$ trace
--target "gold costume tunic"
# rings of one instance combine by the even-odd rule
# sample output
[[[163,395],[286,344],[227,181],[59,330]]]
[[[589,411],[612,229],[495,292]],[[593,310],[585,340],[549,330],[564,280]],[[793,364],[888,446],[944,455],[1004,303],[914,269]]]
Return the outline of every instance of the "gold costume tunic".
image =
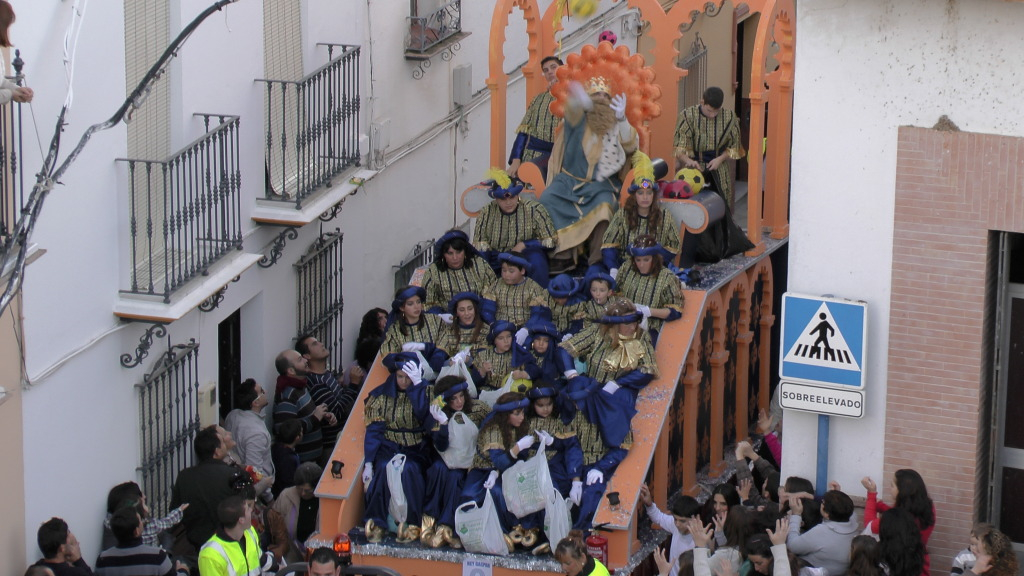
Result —
[[[448,352],[444,342],[445,324],[437,315],[423,313],[419,323],[415,325],[406,324],[404,320],[400,318],[393,323],[386,331],[380,352],[381,356],[402,351],[402,345],[411,342],[431,343]]]
[[[556,231],[548,211],[538,202],[520,197],[517,208],[510,214],[504,214],[494,200],[483,207],[477,219],[474,231],[474,245],[480,252],[509,252],[517,243],[537,239],[545,249],[554,248],[556,240]]]
[[[629,229],[629,221],[625,208],[616,212],[612,217],[603,237],[602,249],[613,248],[617,250],[621,261],[620,270],[628,266],[630,259],[629,248],[637,237],[647,234],[654,236],[658,243],[672,254],[677,255],[681,248],[680,230],[671,213],[663,209],[660,224],[656,230],[651,229],[649,217],[637,216],[637,228]]]
[[[619,274],[618,281],[618,288],[620,294],[636,304],[642,304],[652,308],[671,308],[677,310],[681,313],[684,301],[680,280],[667,269],[662,268],[657,275],[642,275],[631,266]],[[650,317],[647,322],[650,329],[660,332],[664,323],[663,319]]]
[[[605,444],[599,428],[588,420],[582,411],[578,411],[570,425],[578,440],[583,454],[583,461],[585,467],[591,465],[602,459],[609,449]],[[631,448],[633,440],[631,429],[618,447],[627,451]]]
[[[490,408],[488,404],[480,400],[474,399],[472,402],[472,408],[470,412],[467,416],[478,428],[481,426],[483,421],[490,412]],[[435,421],[432,430],[436,432],[440,429],[441,425]],[[455,413],[450,417],[453,418],[459,413]]]
[[[709,161],[727,151],[729,159],[740,160],[746,153],[742,144],[739,122],[735,112],[723,109],[713,118],[709,118],[702,113],[700,104],[683,110],[680,114],[674,138],[675,154],[688,156],[698,161],[702,168]],[[733,206],[733,193],[727,163],[723,162],[715,172],[723,194],[731,210]]]
[[[482,374],[482,367],[485,362],[490,362],[492,369],[491,374],[485,378],[484,382],[478,384],[478,389],[485,389],[494,390],[503,386],[507,377],[513,371],[512,362],[512,351],[510,350],[504,353],[497,353],[492,346],[481,350],[475,354],[474,361],[474,365]]]
[[[557,303],[552,299],[550,303],[550,308],[552,312],[552,319],[556,327],[561,334],[565,334],[569,329],[573,322],[583,318],[582,314],[583,302],[563,305]]]
[[[554,140],[555,130],[561,119],[550,113],[550,105],[555,98],[549,91],[545,91],[532,99],[516,132],[525,134],[530,137],[545,141],[549,146]],[[520,159],[524,162],[529,162],[542,155],[543,152],[531,149],[528,142]]]
[[[442,347],[446,350],[450,350],[453,355],[458,352],[468,349],[471,353],[479,349],[488,347],[487,336],[489,330],[487,325],[482,322],[478,331],[472,326],[467,328],[457,324],[457,318],[454,323],[447,325],[444,334]],[[474,331],[478,332],[474,338]]]
[[[542,418],[538,416],[533,416],[528,419],[527,424],[530,432],[543,431],[548,433],[555,438],[561,440],[569,439],[575,436],[575,432],[571,425],[567,425],[557,417]],[[549,460],[558,453],[556,450],[546,449],[546,455]],[[531,448],[530,455],[532,456],[536,451],[537,445]]]
[[[530,317],[531,307],[536,306],[550,307],[550,297],[547,291],[530,278],[526,277],[519,284],[509,285],[500,279],[495,282],[484,291],[482,295],[484,299],[494,301],[497,306],[495,320],[507,320],[518,327],[522,327]]]
[[[638,329],[636,336],[629,339],[620,337],[619,346],[613,346],[609,338],[604,337],[600,330],[585,330],[559,345],[575,358],[587,358],[588,375],[602,383],[618,379],[623,375],[634,370],[657,377],[658,373],[654,351],[648,332]],[[613,331],[618,327],[612,326]]]
[[[473,463],[472,468],[488,470],[495,469],[495,465],[492,461],[488,451],[493,449],[500,450],[509,450],[502,436],[500,426],[493,425],[480,430],[477,440],[477,448]]]
[[[425,437],[422,422],[415,417],[412,403],[406,393],[398,392],[395,397],[386,394],[372,395],[367,398],[365,410],[365,421],[367,426],[376,423],[381,423],[385,424],[384,439],[406,447],[418,445]],[[429,385],[425,393],[428,398],[433,396],[433,387]]]
[[[421,285],[426,292],[425,310],[439,307],[447,311],[450,300],[456,294],[463,292],[472,292],[480,294],[484,288],[494,282],[496,277],[492,268],[483,258],[478,256],[472,259],[472,263],[466,262],[461,269],[448,269],[441,271],[436,263],[433,263],[425,270]]]

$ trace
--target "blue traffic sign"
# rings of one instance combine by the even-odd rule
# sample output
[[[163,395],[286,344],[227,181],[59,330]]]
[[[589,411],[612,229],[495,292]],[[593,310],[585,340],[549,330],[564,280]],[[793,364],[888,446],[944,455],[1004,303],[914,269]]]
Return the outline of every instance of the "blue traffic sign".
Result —
[[[782,338],[780,372],[780,379],[844,388],[862,389],[864,385],[864,353],[866,346],[866,303],[840,299],[787,293],[783,295],[782,314]]]

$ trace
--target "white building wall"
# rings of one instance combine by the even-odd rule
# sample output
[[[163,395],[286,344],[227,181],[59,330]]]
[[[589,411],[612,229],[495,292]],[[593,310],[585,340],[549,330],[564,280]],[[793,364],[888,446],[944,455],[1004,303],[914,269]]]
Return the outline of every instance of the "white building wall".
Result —
[[[996,0],[970,2],[866,0],[852,3],[841,0],[801,0],[797,4],[796,74],[793,145],[789,291],[811,294],[828,294],[866,301],[869,306],[865,419],[832,418],[829,476],[857,495],[861,476],[870,475],[880,484],[884,450],[885,412],[897,131],[900,125],[931,126],[946,114],[964,131],[1011,135],[1024,135],[1024,103],[1017,97],[1024,70],[1010,55],[1024,51],[1024,38],[1019,31],[1024,19],[1024,5]],[[783,474],[814,479],[817,416],[786,411]],[[935,272],[955,274],[955,269]]]

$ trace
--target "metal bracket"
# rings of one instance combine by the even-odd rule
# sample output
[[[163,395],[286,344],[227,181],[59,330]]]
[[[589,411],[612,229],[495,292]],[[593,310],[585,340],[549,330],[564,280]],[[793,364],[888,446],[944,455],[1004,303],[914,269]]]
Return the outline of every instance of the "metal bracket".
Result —
[[[226,284],[212,295],[201,303],[198,307],[199,310],[203,312],[210,312],[218,307],[223,302],[225,293],[228,288],[229,284]],[[240,275],[233,278],[230,283],[238,282],[240,279]]]
[[[692,10],[690,13],[690,22],[679,25],[679,30],[682,34],[688,32],[696,22],[697,18],[701,15],[701,11],[697,10]],[[714,2],[705,2],[704,9],[704,14],[710,17],[714,17],[721,13],[721,8]]]
[[[269,255],[265,255],[257,264],[262,268],[270,268],[279,260],[283,253],[287,240],[295,240],[298,236],[297,227],[288,227],[280,233],[274,241]]]
[[[161,324],[155,324],[148,328],[140,339],[140,343],[136,348],[134,357],[131,353],[122,354],[120,358],[120,364],[125,368],[133,368],[137,366],[148,356],[150,348],[152,347],[154,338],[163,338],[167,334],[165,326]]]
[[[442,60],[448,62],[454,58],[456,52],[461,49],[461,45],[457,40],[448,45],[440,54]],[[430,59],[425,59],[420,62],[417,67],[412,70],[412,77],[417,80],[422,79],[426,74],[427,69],[432,65]]]
[[[338,216],[341,212],[342,206],[347,198],[347,197],[340,200],[319,216],[319,220],[322,222],[328,222],[332,220]]]

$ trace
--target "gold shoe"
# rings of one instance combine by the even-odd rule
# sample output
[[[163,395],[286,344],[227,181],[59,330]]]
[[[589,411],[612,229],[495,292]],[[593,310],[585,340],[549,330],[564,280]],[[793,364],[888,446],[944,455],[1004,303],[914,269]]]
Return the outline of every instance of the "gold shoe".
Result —
[[[530,528],[524,532],[521,543],[524,548],[531,548],[535,546],[539,538],[539,528]]]
[[[378,543],[383,540],[384,532],[383,528],[379,527],[372,519],[368,519],[365,525],[364,531],[368,542],[374,543]]]
[[[400,530],[398,537],[396,540],[399,543],[408,543],[418,541],[421,533],[419,526],[405,526],[404,533]]]
[[[532,551],[533,556],[539,556],[551,553],[550,543],[546,542],[536,546]]]
[[[421,544],[429,546],[431,541],[435,534],[436,529],[440,528],[440,526],[435,526],[435,520],[431,517],[427,515],[423,515],[422,518],[420,540]]]
[[[508,534],[509,539],[515,544],[520,544],[523,542],[524,534],[524,528],[520,525],[513,528]]]
[[[512,540],[510,536],[507,534],[504,535],[504,539],[507,546],[509,553],[513,553],[515,550],[515,544]]]
[[[432,548],[440,548],[452,534],[452,530],[450,527],[443,525],[438,525],[433,532],[432,536],[426,544]]]

